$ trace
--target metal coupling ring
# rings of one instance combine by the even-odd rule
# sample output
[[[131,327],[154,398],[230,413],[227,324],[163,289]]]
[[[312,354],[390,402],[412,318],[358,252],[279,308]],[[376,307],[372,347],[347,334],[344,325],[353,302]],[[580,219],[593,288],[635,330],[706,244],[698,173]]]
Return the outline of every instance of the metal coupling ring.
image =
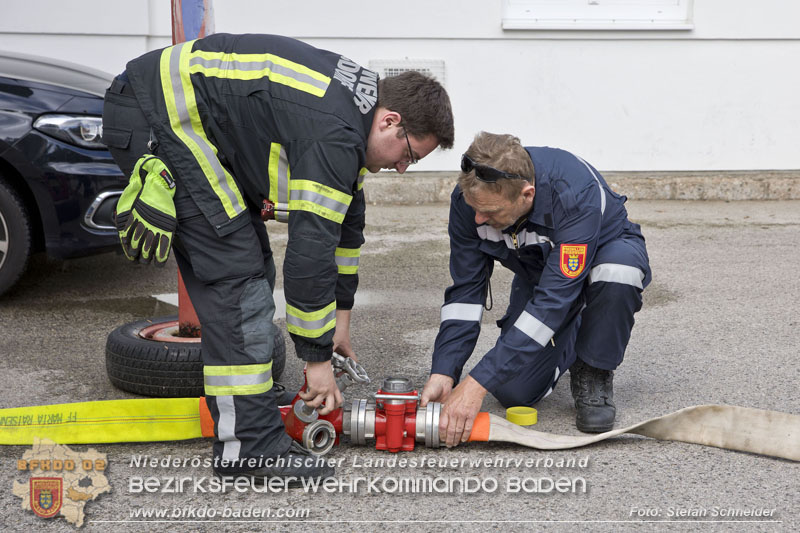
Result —
[[[302,399],[298,399],[292,408],[295,417],[300,421],[307,424],[314,422],[318,419],[319,415],[316,409],[305,404],[305,403]]]
[[[335,443],[336,437],[336,432],[332,422],[325,420],[319,419],[305,426],[302,437],[302,441],[305,448],[309,450],[311,454],[319,456],[327,454],[331,450]]]

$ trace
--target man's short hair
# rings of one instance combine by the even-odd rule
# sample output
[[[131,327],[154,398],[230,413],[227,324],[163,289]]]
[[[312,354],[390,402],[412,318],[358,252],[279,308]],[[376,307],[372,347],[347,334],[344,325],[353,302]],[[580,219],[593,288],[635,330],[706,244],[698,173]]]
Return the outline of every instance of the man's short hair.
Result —
[[[432,134],[437,140],[440,147],[447,149],[452,148],[454,140],[454,123],[450,100],[444,87],[433,78],[416,71],[408,71],[399,75],[385,78],[379,80],[377,105],[400,114],[402,126],[408,134],[421,138]]]
[[[487,183],[479,180],[474,170],[459,173],[458,183],[465,194],[471,194],[477,191],[486,191],[496,194],[502,194],[508,199],[513,201],[518,197],[525,183],[535,184],[535,170],[532,160],[518,138],[512,135],[479,132],[465,153],[478,165],[486,165],[507,173],[520,176],[525,179],[499,179],[494,183]]]

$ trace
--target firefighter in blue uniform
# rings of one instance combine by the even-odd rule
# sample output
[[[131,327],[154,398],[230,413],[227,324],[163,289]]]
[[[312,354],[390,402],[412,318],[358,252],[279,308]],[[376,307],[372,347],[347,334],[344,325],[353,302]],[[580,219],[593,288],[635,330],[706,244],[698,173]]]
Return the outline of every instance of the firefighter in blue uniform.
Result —
[[[387,168],[401,172],[436,148],[453,146],[453,118],[447,93],[434,79],[413,72],[382,80],[346,57],[281,36],[217,34],[151,52],[131,61],[105,94],[104,140],[124,173],[137,169],[117,208],[117,223],[125,253],[130,260],[166,262],[173,236],[176,260],[201,323],[206,398],[215,423],[214,468],[218,474],[246,474],[255,477],[327,477],[334,472],[328,467],[307,464],[283,429],[271,375],[275,269],[262,213],[288,224],[288,241],[283,270],[287,325],[299,357],[306,361],[308,388],[303,400],[324,415],[342,403],[330,362],[332,351],[355,358],[349,338],[349,320],[357,284],[365,205],[362,184],[365,174]]]
[[[443,402],[439,433],[449,447],[466,441],[485,394],[490,391],[504,406],[532,405],[548,395],[569,368],[578,429],[585,432],[603,432],[613,428],[616,412],[613,400],[613,371],[621,363],[634,323],[634,315],[642,306],[641,294],[651,278],[645,242],[638,225],[628,221],[624,197],[615,194],[592,166],[570,152],[546,147],[522,147],[517,137],[480,132],[462,158],[460,180],[452,195],[449,220],[451,285],[445,292],[440,327],[433,351],[431,375],[422,393],[422,403]],[[499,339],[459,384],[462,369],[474,349],[487,296],[491,295],[489,283],[495,260],[515,273],[507,313],[498,323],[501,328]]]

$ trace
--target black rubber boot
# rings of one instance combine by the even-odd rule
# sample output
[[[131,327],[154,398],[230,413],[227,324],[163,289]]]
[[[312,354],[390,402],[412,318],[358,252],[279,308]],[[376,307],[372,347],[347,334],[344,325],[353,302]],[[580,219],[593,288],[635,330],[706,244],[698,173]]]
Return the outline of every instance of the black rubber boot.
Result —
[[[231,470],[214,467],[214,474],[219,477],[250,477],[254,485],[261,485],[273,478],[281,478],[286,479],[286,486],[290,488],[303,487],[303,479],[325,479],[331,477],[335,474],[335,469],[327,464],[327,460],[322,457],[313,456],[310,452],[294,440],[288,451],[279,457],[266,459],[269,465],[249,470]]]
[[[579,431],[590,433],[598,433],[610,431],[614,425],[616,410],[613,400],[613,371],[599,369],[588,365],[578,358],[570,369],[570,382],[572,395],[575,401],[576,411],[576,426]]]
[[[284,385],[278,382],[273,382],[273,390],[275,393],[276,398],[276,402],[278,406],[282,406],[291,404],[293,400],[297,393],[296,391],[294,392],[289,391]]]

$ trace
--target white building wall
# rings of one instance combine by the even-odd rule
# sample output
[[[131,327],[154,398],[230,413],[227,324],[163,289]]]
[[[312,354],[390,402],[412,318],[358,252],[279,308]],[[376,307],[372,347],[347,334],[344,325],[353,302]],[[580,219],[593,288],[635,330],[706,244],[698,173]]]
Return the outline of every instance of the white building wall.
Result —
[[[445,81],[455,109],[457,138],[454,150],[429,156],[415,170],[455,170],[461,152],[480,129],[517,134],[525,144],[558,146],[578,153],[602,170],[751,170],[800,168],[800,152],[797,148],[800,125],[800,3],[783,0],[694,0],[691,12],[692,31],[562,31],[502,30],[503,0],[408,0],[404,3],[351,0],[270,1],[215,0],[216,31],[278,33],[300,38],[314,45],[340,52],[367,66],[371,60],[404,59],[444,60]],[[78,61],[116,74],[129,58],[170,43],[170,0],[88,0],[67,2],[54,0],[0,0],[0,48]]]

